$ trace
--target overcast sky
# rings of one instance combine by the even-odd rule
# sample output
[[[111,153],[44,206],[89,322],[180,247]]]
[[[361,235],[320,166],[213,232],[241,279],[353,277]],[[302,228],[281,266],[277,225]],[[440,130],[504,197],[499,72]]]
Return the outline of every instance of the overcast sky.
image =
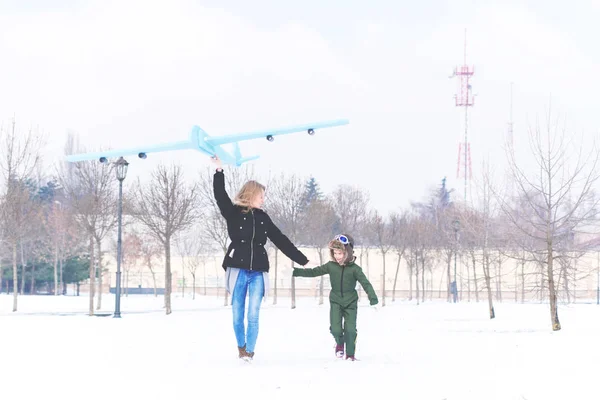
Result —
[[[464,134],[464,112],[453,104],[458,81],[449,78],[455,66],[462,63],[465,27],[467,31],[467,62],[476,68],[471,84],[477,96],[468,126],[475,175],[484,156],[501,163],[504,157],[502,146],[509,118],[510,83],[514,81],[513,108],[516,148],[527,150],[527,130],[550,104],[572,134],[597,137],[600,115],[598,108],[600,57],[596,39],[600,36],[600,1],[580,0],[569,5],[556,1],[376,1],[308,0],[296,2],[270,0],[242,1],[150,1],[0,0],[0,121],[6,125],[14,115],[22,131],[34,125],[56,143],[47,146],[48,163],[60,156],[67,131],[78,133],[86,147],[126,147],[185,139],[194,124],[214,135],[348,117],[350,125],[317,132],[315,136],[299,134],[277,138],[272,144],[263,139],[241,144],[243,155],[261,154],[255,168],[264,171],[279,169],[317,178],[325,192],[343,182],[368,189],[374,206],[385,212],[422,198],[426,190],[447,175],[449,185],[462,193],[462,182],[456,179],[458,144]],[[181,161],[192,174],[210,163],[202,153],[187,151],[152,155],[144,161],[130,157],[130,176],[145,176],[157,162]]]

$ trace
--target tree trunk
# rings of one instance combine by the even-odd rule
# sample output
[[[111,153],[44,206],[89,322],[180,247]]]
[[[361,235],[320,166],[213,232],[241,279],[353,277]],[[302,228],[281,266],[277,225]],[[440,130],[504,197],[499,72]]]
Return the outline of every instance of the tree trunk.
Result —
[[[414,266],[415,272],[415,285],[416,295],[417,305],[421,304],[420,303],[419,281],[419,264],[418,259],[416,254],[415,257],[415,262]]]
[[[500,252],[498,255],[497,269],[496,273],[496,277],[497,297],[498,301],[502,302],[502,272],[501,274],[502,266],[502,258]]]
[[[59,292],[58,271],[58,240],[57,238],[55,242],[54,263],[54,271],[53,269],[54,277],[54,296],[58,296]]]
[[[165,268],[165,304],[166,316],[172,313],[171,306],[171,297],[172,283],[171,262],[170,237],[167,236],[165,242],[165,257],[166,261]]]
[[[196,276],[195,271],[193,274],[192,272],[193,286],[192,299],[195,300],[196,288],[195,281],[196,283]]]
[[[102,298],[103,284],[103,278],[102,261],[101,240],[97,240],[98,260],[98,297],[97,310],[101,309]]]
[[[296,302],[295,283],[295,278],[296,277],[292,276],[291,289],[291,308],[294,309],[296,308]],[[294,263],[293,260],[291,264],[293,270]]]
[[[413,272],[414,268],[411,262],[407,262],[409,275],[409,295],[408,300],[411,301],[412,301],[413,295]]]
[[[31,283],[30,294],[33,295],[36,293],[35,273],[35,263],[32,263],[31,268]]]
[[[467,284],[467,301],[470,302],[471,298],[471,292],[470,281],[471,281],[469,265],[468,257],[468,253],[465,253],[465,267],[467,275],[467,280],[466,278]]]
[[[485,250],[484,252],[483,265],[484,271],[484,275],[488,297],[488,303],[490,319],[495,319],[495,312],[493,304],[493,298],[491,286],[490,265],[489,256]]]
[[[13,243],[13,310],[11,311],[15,312],[17,311],[18,291],[18,279],[17,256],[17,243],[15,240]]]
[[[422,302],[425,302],[426,296],[425,274],[425,258],[423,252],[421,255],[421,269],[422,267],[421,274],[421,279],[422,283],[421,288],[422,298]]]
[[[386,297],[385,296],[385,290],[386,270],[386,252],[382,250],[381,252],[382,254],[383,265],[382,284],[382,299],[381,306],[384,307],[386,303],[385,302]]]
[[[561,325],[559,321],[557,307],[557,299],[555,287],[553,268],[553,260],[554,262],[553,253],[552,242],[548,240],[548,249],[547,266],[549,294],[552,329],[555,331],[561,330]]]
[[[59,258],[59,267],[60,265],[59,272],[60,272],[59,279],[61,290],[61,294],[64,295],[66,294],[66,285],[64,284],[63,273],[63,260],[62,253]]]
[[[94,311],[95,281],[94,255],[94,240],[93,236],[90,236],[90,259],[89,274],[90,278],[89,291],[89,315],[92,316],[94,315]]]
[[[61,295],[65,295],[66,293],[66,285],[64,284],[63,273],[63,268],[64,248],[64,237],[61,241],[61,245],[59,253],[60,276],[60,285],[62,289]]]
[[[277,305],[277,298],[278,290],[277,292],[278,284],[278,270],[277,266],[278,262],[278,250],[279,249],[275,248],[275,255],[274,259],[275,263],[274,268],[274,286],[273,291],[274,289],[273,298],[273,305]]]
[[[478,287],[477,279],[476,266],[476,259],[474,251],[472,254],[473,268],[473,277],[475,294],[476,302],[479,302]]]
[[[451,275],[452,261],[453,251],[449,252],[448,256],[447,265],[448,263],[447,274],[447,285],[448,289],[447,296],[447,302],[450,303],[452,302],[452,296],[451,285],[452,279]]]
[[[366,259],[366,265],[367,275],[367,279],[370,280],[370,274],[369,257],[369,249],[367,246],[366,251],[365,257]]]
[[[395,296],[397,284],[397,280],[399,272],[399,270],[401,262],[402,255],[400,253],[398,256],[397,267],[395,273],[393,288],[392,297],[392,302],[395,302]]]
[[[23,295],[25,290],[25,284],[26,278],[25,280],[26,273],[26,269],[27,265],[25,261],[24,255],[23,244],[21,239],[20,244],[21,261],[22,271],[22,276],[20,288],[20,294]]]

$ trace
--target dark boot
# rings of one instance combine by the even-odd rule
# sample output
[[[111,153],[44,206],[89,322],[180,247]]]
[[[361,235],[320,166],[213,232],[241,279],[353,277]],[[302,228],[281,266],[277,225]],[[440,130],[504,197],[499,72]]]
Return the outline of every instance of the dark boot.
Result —
[[[239,357],[240,359],[246,356],[246,345],[242,346],[244,347],[238,347],[239,355]]]

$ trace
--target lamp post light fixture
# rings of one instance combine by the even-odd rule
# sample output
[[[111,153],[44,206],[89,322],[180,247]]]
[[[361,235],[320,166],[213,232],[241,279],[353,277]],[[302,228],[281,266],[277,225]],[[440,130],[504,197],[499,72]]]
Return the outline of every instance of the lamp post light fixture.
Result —
[[[117,261],[116,284],[116,288],[115,293],[116,297],[114,318],[121,318],[120,306],[121,288],[121,271],[122,249],[122,189],[123,181],[126,177],[127,173],[128,163],[122,156],[115,162],[116,168],[116,173],[119,184],[118,213],[118,227],[117,250]]]
[[[458,237],[458,232],[460,228],[460,222],[457,220],[453,220],[453,228],[455,233],[454,254],[454,277],[453,281],[451,285],[451,289],[453,297],[453,302],[456,303],[458,298],[457,287],[457,259]]]

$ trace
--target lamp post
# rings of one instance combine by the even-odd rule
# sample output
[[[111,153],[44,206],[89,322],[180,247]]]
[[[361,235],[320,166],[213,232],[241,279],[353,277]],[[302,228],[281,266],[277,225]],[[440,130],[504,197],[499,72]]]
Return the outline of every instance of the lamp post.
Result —
[[[55,223],[56,231],[55,233],[58,237],[55,238],[55,260],[58,264],[59,258],[59,248],[62,243],[61,239],[63,235],[62,218],[62,204],[59,200],[54,200],[55,216]],[[60,288],[62,293],[63,284],[62,283],[63,276],[62,275],[62,262],[60,262],[60,280],[57,272],[55,269],[55,291],[54,295],[57,296]],[[56,211],[57,209],[60,213]]]
[[[121,318],[120,306],[121,288],[121,262],[122,256],[121,252],[122,240],[122,187],[123,181],[126,177],[127,173],[128,163],[122,156],[115,162],[116,168],[116,173],[119,184],[118,214],[118,227],[117,250],[117,261],[116,284],[116,289],[115,294],[116,294],[114,318]]]
[[[456,278],[457,271],[456,273],[457,267],[457,258],[458,236],[458,231],[460,227],[460,223],[458,220],[454,220],[453,223],[453,227],[455,234],[455,241],[454,246],[455,244],[454,255],[454,277],[451,288],[452,290],[453,298],[453,302],[456,303],[457,301],[457,280],[456,282],[457,276]]]

